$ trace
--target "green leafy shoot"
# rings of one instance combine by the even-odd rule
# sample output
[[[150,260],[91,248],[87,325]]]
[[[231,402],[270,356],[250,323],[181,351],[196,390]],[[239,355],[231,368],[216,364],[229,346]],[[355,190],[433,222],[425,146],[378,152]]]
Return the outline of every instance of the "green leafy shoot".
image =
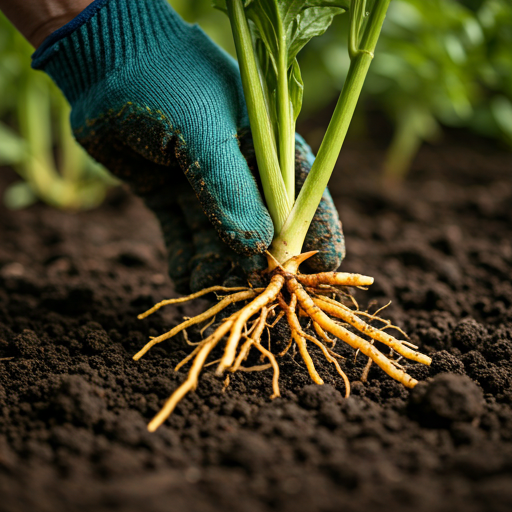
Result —
[[[253,43],[257,57],[257,64],[270,123],[280,169],[289,202],[293,204],[295,197],[295,124],[302,106],[303,84],[299,66],[296,58],[299,51],[314,37],[323,34],[331,24],[333,17],[344,12],[351,3],[347,0],[245,0],[244,5],[245,15],[249,23]],[[226,0],[215,0],[214,5],[227,13]]]
[[[275,233],[270,251],[277,261],[282,262],[300,253],[308,228],[320,201],[339,154],[368,70],[390,0],[375,0],[368,16],[366,0],[214,0],[214,6],[228,14],[231,23],[253,138],[256,156],[266,202],[274,223]],[[295,124],[302,106],[303,84],[296,54],[313,38],[325,32],[335,16],[347,11],[350,17],[349,51],[351,65],[337,105],[314,164],[298,197],[295,192]]]

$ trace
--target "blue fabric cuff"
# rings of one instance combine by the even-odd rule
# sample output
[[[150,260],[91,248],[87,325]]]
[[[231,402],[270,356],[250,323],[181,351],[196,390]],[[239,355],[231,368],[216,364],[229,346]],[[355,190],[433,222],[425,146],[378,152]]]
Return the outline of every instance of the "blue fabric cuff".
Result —
[[[109,0],[94,0],[91,4],[84,9],[80,14],[63,26],[48,36],[39,47],[32,55],[32,68],[39,69],[44,66],[46,60],[51,56],[53,45],[64,38],[89,21]]]

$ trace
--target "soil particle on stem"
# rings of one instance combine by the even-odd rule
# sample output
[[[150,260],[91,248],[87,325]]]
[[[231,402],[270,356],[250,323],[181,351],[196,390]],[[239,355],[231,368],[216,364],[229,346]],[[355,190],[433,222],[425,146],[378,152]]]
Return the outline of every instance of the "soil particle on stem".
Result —
[[[375,284],[366,292],[356,292],[358,302],[373,311],[393,300],[384,313],[433,359],[431,367],[401,361],[409,373],[423,382],[410,392],[372,364],[365,384],[360,379],[367,360],[339,342],[335,350],[347,359],[340,363],[352,382],[352,396],[345,400],[343,384],[335,370],[312,348],[314,362],[326,385],[312,385],[304,365],[292,349],[280,363],[282,397],[270,401],[272,372],[234,374],[227,389],[207,368],[195,393],[191,393],[157,432],[150,435],[145,426],[184,377],[172,368],[191,351],[181,336],[158,345],[137,363],[130,358],[152,337],[204,309],[205,302],[161,311],[140,322],[135,316],[163,298],[176,296],[164,273],[166,258],[156,221],[139,201],[121,191],[97,211],[68,215],[40,205],[18,212],[0,212],[0,512],[48,511],[211,512],[220,510],[241,512],[422,511],[507,512],[512,506],[512,235],[510,155],[476,140],[470,147],[455,137],[443,146],[424,147],[403,190],[389,191],[380,186],[375,172],[383,158],[380,148],[348,147],[330,187],[345,228],[348,255],[340,270],[374,276]],[[271,341],[274,352],[285,348],[287,333],[276,333]],[[3,169],[0,176],[2,188],[14,175]],[[259,363],[256,355],[246,366]]]

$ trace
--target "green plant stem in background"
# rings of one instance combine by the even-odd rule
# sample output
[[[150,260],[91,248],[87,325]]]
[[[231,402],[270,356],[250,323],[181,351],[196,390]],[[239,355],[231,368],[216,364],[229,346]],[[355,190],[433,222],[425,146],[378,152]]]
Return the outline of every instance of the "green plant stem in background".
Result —
[[[290,215],[278,236],[274,238],[270,251],[279,262],[283,262],[293,256],[300,254],[309,227],[335,166],[367,74],[386,14],[390,0],[376,0],[375,4],[369,17],[367,26],[358,49],[353,55],[347,77],[331,120],[311,170],[301,190]]]
[[[424,140],[433,140],[438,135],[439,129],[435,119],[427,109],[414,105],[404,105],[403,110],[397,118],[397,124],[393,136],[392,141],[387,151],[386,158],[384,164],[384,172],[383,176],[385,184],[393,184],[400,183],[405,177],[411,165],[413,160]]]
[[[281,173],[276,146],[262,87],[260,81],[256,59],[253,48],[250,30],[247,21],[242,0],[227,0],[226,4],[230,20],[239,63],[241,76],[253,139],[257,162],[267,206],[274,224],[275,232],[279,233],[291,210],[293,203],[288,197],[284,181]]]
[[[18,102],[18,118],[21,132],[27,141],[29,150],[23,163],[17,166],[18,171],[26,181],[30,183],[33,188],[34,193],[43,197],[50,198],[53,205],[57,205],[53,198],[52,187],[60,179],[53,166],[53,156],[51,152],[51,132],[49,128],[51,124],[51,113],[50,104],[47,100],[48,86],[46,82],[30,81],[27,76],[22,82]]]
[[[78,147],[70,129],[70,122],[69,121],[71,109],[64,96],[60,96],[56,108],[56,112],[57,136],[60,143],[58,148],[59,160],[59,167],[61,171],[62,178],[67,181],[76,183],[80,181],[85,158],[85,154]]]

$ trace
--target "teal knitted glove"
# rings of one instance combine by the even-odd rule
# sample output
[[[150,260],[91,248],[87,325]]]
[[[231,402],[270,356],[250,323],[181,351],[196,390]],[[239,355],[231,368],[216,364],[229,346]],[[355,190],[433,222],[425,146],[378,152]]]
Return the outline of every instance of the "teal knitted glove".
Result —
[[[168,249],[170,273],[179,288],[197,288],[216,280],[238,266],[247,272],[260,266],[262,258],[240,258],[237,254],[248,256],[262,253],[272,241],[273,225],[261,197],[250,155],[250,137],[245,103],[236,62],[215,45],[198,27],[185,24],[164,0],[96,0],[76,18],[49,37],[33,56],[33,67],[47,72],[62,90],[72,106],[71,123],[76,138],[92,156],[120,178],[128,182],[137,194],[141,195],[160,220]],[[338,266],[344,254],[341,227],[331,199],[326,195],[309,232],[321,254],[313,264],[318,269],[327,270]],[[306,146],[299,144],[298,182],[310,168],[313,157]],[[242,153],[240,145],[246,146],[247,160]]]

